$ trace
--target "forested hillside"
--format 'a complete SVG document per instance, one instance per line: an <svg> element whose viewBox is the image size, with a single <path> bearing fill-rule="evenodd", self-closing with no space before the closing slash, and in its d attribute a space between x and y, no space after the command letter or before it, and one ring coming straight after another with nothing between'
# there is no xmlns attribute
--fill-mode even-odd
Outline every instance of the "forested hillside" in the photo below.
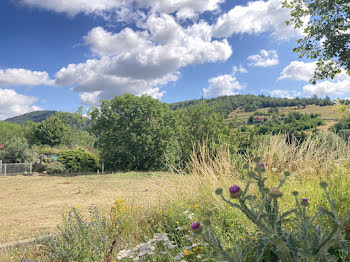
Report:
<svg viewBox="0 0 350 262"><path fill-rule="evenodd" d="M287 98L278 98L261 95L257 96L253 95L235 95L233 96L224 96L208 99L195 99L169 104L170 109L175 110L195 106L202 103L211 106L214 111L225 115L226 118L232 111L241 108L245 112L253 112L258 109L272 107L274 108L279 107L287 107L296 106L305 107L308 105L316 105L323 106L332 105L332 102L329 97L323 98L319 98L315 96L311 98L295 98L291 99ZM5 120L10 123L23 124L28 121L41 122L54 115L58 112L54 111L42 110L44 111L36 111L10 118Z"/></svg>
<svg viewBox="0 0 350 262"><path fill-rule="evenodd" d="M36 111L28 113L10 118L6 119L5 121L12 123L19 124L23 124L27 122L27 121L40 122L41 122L54 115L58 112L57 111L53 111L43 110L41 111Z"/></svg>
<svg viewBox="0 0 350 262"><path fill-rule="evenodd" d="M217 113L221 113L226 116L233 111L240 107L246 112L252 112L260 108L274 107L283 107L298 106L305 107L308 105L317 105L324 106L333 104L328 96L323 99L316 96L309 98L299 98L297 97L292 99L286 98L279 98L262 95L257 96L253 95L235 95L233 96L221 96L216 98L208 99L197 99L191 100L175 103L169 104L171 109L176 109L194 106L198 104L203 103L213 107L213 108Z"/></svg>

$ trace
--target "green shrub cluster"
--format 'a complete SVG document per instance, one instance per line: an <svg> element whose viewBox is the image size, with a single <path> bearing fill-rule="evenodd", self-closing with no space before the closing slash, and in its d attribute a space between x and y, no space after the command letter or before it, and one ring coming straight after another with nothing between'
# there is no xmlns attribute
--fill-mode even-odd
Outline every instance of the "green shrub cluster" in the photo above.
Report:
<svg viewBox="0 0 350 262"><path fill-rule="evenodd" d="M62 151L60 152L57 160L61 163L68 172L81 172L88 171L95 172L99 167L99 160L97 156L91 153L85 151L81 149L76 149L72 150L68 150Z"/></svg>

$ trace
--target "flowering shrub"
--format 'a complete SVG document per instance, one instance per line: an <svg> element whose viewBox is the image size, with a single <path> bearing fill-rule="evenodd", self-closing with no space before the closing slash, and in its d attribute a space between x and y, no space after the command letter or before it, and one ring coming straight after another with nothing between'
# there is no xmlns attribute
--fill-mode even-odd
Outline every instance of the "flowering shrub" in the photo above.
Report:
<svg viewBox="0 0 350 262"><path fill-rule="evenodd" d="M335 202L331 197L327 188L328 184L324 182L320 184L324 191L324 194L330 208L318 207L318 211L312 215L308 213L309 199L305 198L300 199L297 191L292 192L295 198L295 207L281 213L280 200L283 194L281 189L290 173L284 171L284 176L280 181L277 187L270 189L266 187L265 182L268 178L264 175L265 169L264 165L259 163L261 159L257 158L255 167L246 166L248 181L242 190L240 186L236 185L229 188L228 192L231 199L225 197L222 189L217 189L216 194L220 196L225 203L232 207L240 210L250 221L256 225L260 233L257 236L255 248L255 260L262 261L264 254L269 253L274 254L275 260L270 258L269 261L284 261L288 262L303 261L350 261L350 257L348 251L349 244L344 237L344 227L350 223L350 210L342 217L337 213ZM225 261L246 261L248 255L251 250L247 249L243 250L237 246L230 249L225 249L221 242L220 237L216 237L211 221L212 212L208 212L205 219L201 222L196 222L191 225L194 234L198 234L214 249L218 259ZM258 189L258 196L249 194L252 184L256 184Z"/></svg>
<svg viewBox="0 0 350 262"><path fill-rule="evenodd" d="M77 209L73 208L68 214L63 216L63 225L59 227L59 233L54 237L50 239L48 245L51 251L48 253L49 261L104 261L107 255L107 251L111 246L115 238L115 233L111 230L111 226L105 218L100 216L99 212L95 205L89 208L90 217L90 221L86 221Z"/></svg>

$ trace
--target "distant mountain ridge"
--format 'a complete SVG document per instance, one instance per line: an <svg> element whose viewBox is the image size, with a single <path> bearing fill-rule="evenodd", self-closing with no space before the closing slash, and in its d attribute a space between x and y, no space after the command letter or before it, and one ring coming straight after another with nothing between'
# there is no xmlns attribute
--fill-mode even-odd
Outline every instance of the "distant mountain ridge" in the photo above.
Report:
<svg viewBox="0 0 350 262"><path fill-rule="evenodd" d="M20 124L20 125L26 123L27 121L40 122L41 122L52 116L53 116L58 112L56 111L43 110L41 111L36 111L28 113L10 118L9 118L4 121L11 123Z"/></svg>
<svg viewBox="0 0 350 262"><path fill-rule="evenodd" d="M213 107L216 112L224 114L227 117L230 113L239 108L241 108L247 112L253 112L259 108L276 107L281 107L300 106L305 107L309 105L313 105L328 106L333 104L329 97L321 98L314 96L310 98L279 98L261 95L233 95L231 96L223 96L207 99L196 99L178 102L176 103L168 103L170 109L175 110L183 108L188 108L200 104L206 104ZM41 122L57 113L57 111L52 111L44 110L42 111L36 111L7 119L5 121L18 124L23 124L28 121Z"/></svg>

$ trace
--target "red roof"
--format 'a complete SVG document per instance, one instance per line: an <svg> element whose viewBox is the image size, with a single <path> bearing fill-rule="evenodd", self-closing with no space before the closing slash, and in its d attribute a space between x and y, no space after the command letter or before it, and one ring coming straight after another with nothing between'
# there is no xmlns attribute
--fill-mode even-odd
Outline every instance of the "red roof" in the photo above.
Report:
<svg viewBox="0 0 350 262"><path fill-rule="evenodd" d="M0 149L2 149L6 146L4 144L0 144Z"/></svg>

